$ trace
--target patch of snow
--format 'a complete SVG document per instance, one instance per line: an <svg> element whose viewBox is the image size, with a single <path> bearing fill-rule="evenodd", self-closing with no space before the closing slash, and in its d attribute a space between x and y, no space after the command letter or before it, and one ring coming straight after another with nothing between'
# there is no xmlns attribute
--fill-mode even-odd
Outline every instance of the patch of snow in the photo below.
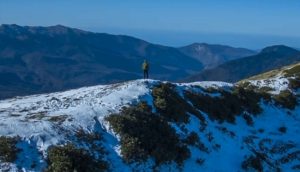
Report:
<svg viewBox="0 0 300 172"><path fill-rule="evenodd" d="M287 78L280 76L276 76L276 77L268 79L256 80L249 80L249 81L251 84L256 86L260 88L264 87L268 87L272 89L274 91L270 91L270 93L275 94L279 94L281 91L289 89L289 82L288 78Z"/></svg>

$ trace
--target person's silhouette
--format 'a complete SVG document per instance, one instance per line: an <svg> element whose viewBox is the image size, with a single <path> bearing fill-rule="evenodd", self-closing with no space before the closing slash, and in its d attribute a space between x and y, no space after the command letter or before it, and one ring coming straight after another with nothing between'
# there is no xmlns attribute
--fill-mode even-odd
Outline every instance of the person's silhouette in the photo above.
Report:
<svg viewBox="0 0 300 172"><path fill-rule="evenodd" d="M144 60L142 67L144 75L144 79L148 79L149 77L149 72L148 74L149 70L149 65L147 61L148 60Z"/></svg>

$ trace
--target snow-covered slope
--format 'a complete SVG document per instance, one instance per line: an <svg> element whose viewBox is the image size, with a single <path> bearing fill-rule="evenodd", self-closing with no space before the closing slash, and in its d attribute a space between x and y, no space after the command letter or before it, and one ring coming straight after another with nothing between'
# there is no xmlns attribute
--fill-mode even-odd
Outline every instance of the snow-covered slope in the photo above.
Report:
<svg viewBox="0 0 300 172"><path fill-rule="evenodd" d="M152 93L153 88L164 82L152 80L136 80L118 84L87 87L70 91L14 98L0 101L0 136L19 137L17 147L21 149L18 154L17 158L13 163L0 162L0 171L16 171L20 169L24 171L41 171L47 167L46 159L48 148L54 145L63 145L69 142L77 143L74 137L79 130L88 133L100 133L103 137L101 143L107 153L104 158L109 164L111 171L153 171L151 159L144 163L138 163L128 164L123 161L120 150L120 137L114 133L109 124L104 118L108 115L119 112L125 106L129 106L144 101L155 110ZM274 171L279 168L283 171L296 171L300 169L300 138L298 134L300 130L300 106L292 110L277 106L272 103L266 103L262 101L260 105L263 111L260 115L252 116L253 124L249 125L242 115L236 116L235 123L221 122L211 119L208 114L198 109L204 115L206 127L201 129L201 120L192 114L188 114L190 120L186 124L170 123L180 137L184 137L187 133L196 132L202 142L202 148L190 145L188 147L191 154L181 167L174 163L164 164L156 168L161 171L216 171L220 172L247 170L242 168L248 157L250 164L256 161L250 161L252 156L262 160L263 171ZM175 84L176 90L190 105L192 103L184 97L184 91L190 91L214 97L223 96L217 92L209 93L202 91L211 87L215 90L223 90L230 91L235 85L221 82L198 82L186 84ZM89 146L85 148L94 151Z"/></svg>
<svg viewBox="0 0 300 172"><path fill-rule="evenodd" d="M25 150L24 154L39 162L35 170L38 171L46 166L43 156L46 156L46 151L49 146L66 143L72 133L76 133L80 129L90 132L94 132L106 128L101 125L104 116L116 112L122 107L130 104L142 98L149 99L149 92L148 85L140 80L131 82L111 85L89 87L63 92L16 98L0 101L0 135L11 136L18 136L22 138L23 142L19 144L19 147ZM121 161L116 161L116 152L114 150L117 145L117 140L111 136L108 136L107 147L112 153L111 162L116 163L122 163L116 167L123 171L124 166ZM30 170L31 161L22 155L18 157L17 165L23 167L25 171ZM43 153L38 157L34 157L36 152ZM62 119L55 120L60 117ZM155 84L155 81L150 82Z"/></svg>

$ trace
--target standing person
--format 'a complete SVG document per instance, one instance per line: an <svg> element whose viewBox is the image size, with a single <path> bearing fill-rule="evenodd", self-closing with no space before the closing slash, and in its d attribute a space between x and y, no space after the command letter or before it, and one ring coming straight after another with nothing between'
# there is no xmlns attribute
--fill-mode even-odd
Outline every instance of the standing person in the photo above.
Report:
<svg viewBox="0 0 300 172"><path fill-rule="evenodd" d="M144 74L144 79L148 79L149 75L148 70L149 72L149 65L147 61L148 60L144 60L142 67Z"/></svg>

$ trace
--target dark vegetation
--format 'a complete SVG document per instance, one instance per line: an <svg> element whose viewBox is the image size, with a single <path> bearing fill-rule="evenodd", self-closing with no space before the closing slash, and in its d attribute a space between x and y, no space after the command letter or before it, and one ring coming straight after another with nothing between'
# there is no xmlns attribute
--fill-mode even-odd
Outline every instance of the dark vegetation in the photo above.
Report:
<svg viewBox="0 0 300 172"><path fill-rule="evenodd" d="M176 132L168 123L167 118L157 114L152 113L150 107L145 104L147 103L142 103L136 106L128 107L124 108L119 114L115 114L109 115L106 119L110 124L112 128L116 133L120 135L121 151L123 158L127 163L136 162L142 162L146 160L151 157L154 158L156 165L173 162L174 160L177 164L181 165L185 159L186 159L190 156L190 152L186 144L182 142ZM172 118L169 120L173 120Z"/></svg>
<svg viewBox="0 0 300 172"><path fill-rule="evenodd" d="M95 132L88 133L81 129L77 131L76 136L76 143L81 146L88 147L89 153L91 155L92 155L98 159L104 159L105 155L107 155L107 153L104 148L103 145L103 138L101 134L97 132L93 131Z"/></svg>
<svg viewBox="0 0 300 172"><path fill-rule="evenodd" d="M284 71L285 73L284 77L285 75L285 77L289 77L289 88L292 89L296 90L296 89L300 88L300 65L297 65L293 67Z"/></svg>
<svg viewBox="0 0 300 172"><path fill-rule="evenodd" d="M280 94L276 95L273 96L273 98L275 102L276 105L279 105L286 108L293 110L296 106L298 104L296 96L290 91L288 90L283 90L285 91L281 91Z"/></svg>
<svg viewBox="0 0 300 172"><path fill-rule="evenodd" d="M279 127L278 130L279 131L282 133L286 133L287 129L285 126L281 126L283 127Z"/></svg>
<svg viewBox="0 0 300 172"><path fill-rule="evenodd" d="M0 139L0 162L11 162L15 161L17 157L17 153L20 151L16 146L18 139L17 138L1 136Z"/></svg>
<svg viewBox="0 0 300 172"><path fill-rule="evenodd" d="M66 144L68 145L60 146L54 146L49 148L48 153L47 161L48 163L48 168L44 171L49 172L57 172L61 171L68 172L72 172L76 171L81 172L95 172L106 171L108 170L108 166L107 162L95 158L94 156L90 155L88 151L82 148L78 148L72 144Z"/></svg>
<svg viewBox="0 0 300 172"><path fill-rule="evenodd" d="M280 162L285 164L295 160L300 160L300 150L295 150L297 151L294 151L290 153L288 153L284 156L279 159L279 163Z"/></svg>
<svg viewBox="0 0 300 172"><path fill-rule="evenodd" d="M252 118L249 114L245 113L244 112L243 117L245 120L247 124L247 125L252 126L253 126L254 122Z"/></svg>
<svg viewBox="0 0 300 172"><path fill-rule="evenodd" d="M185 141L187 144L195 146L195 145L199 143L200 140L198 134L195 132L191 132L187 137L185 140Z"/></svg>
<svg viewBox="0 0 300 172"><path fill-rule="evenodd" d="M289 79L289 88L292 89L296 90L296 89L300 88L300 78L297 78L293 79Z"/></svg>
<svg viewBox="0 0 300 172"><path fill-rule="evenodd" d="M266 97L262 94L249 89L245 89L241 87L235 87L231 92L223 90L219 90L222 96L213 97L209 95L205 94L188 91L185 92L185 97L192 102L194 106L202 111L207 113L211 119L215 119L221 122L225 121L233 123L235 122L235 116L240 114L245 111L254 114L259 114L262 110L259 105L260 100Z"/></svg>
<svg viewBox="0 0 300 172"><path fill-rule="evenodd" d="M197 147L198 149L204 152L209 153L209 151L207 147L206 147L204 143L202 143L197 133L195 132L190 132L192 133L187 134L189 135L182 141L189 145Z"/></svg>
<svg viewBox="0 0 300 172"><path fill-rule="evenodd" d="M258 172L263 172L263 167L262 163L263 163L260 157L258 156L254 156L252 155L250 156L244 160L242 164L242 168L245 170L249 170L253 169L257 171Z"/></svg>
<svg viewBox="0 0 300 172"><path fill-rule="evenodd" d="M199 158L197 158L196 161L197 164L202 165L203 165L203 164L205 161L205 159Z"/></svg>
<svg viewBox="0 0 300 172"><path fill-rule="evenodd" d="M300 65L295 65L295 66L289 69L285 70L284 69L285 75L285 77L294 77L299 78L300 76Z"/></svg>
<svg viewBox="0 0 300 172"><path fill-rule="evenodd" d="M248 82L243 82L238 85L238 87L253 91L260 95L262 99L269 103L273 101L277 106L281 106L281 107L293 110L298 103L296 95L294 95L291 91L287 90L284 90L280 92L280 93L276 95L272 95L269 93L267 92L272 91L272 89L268 87L263 87L259 88L253 85L252 85ZM289 83L289 87L292 89L298 89L300 85L299 86L300 82L295 79L291 79L289 80L293 83Z"/></svg>
<svg viewBox="0 0 300 172"><path fill-rule="evenodd" d="M57 116L53 116L49 117L49 119L48 120L52 122L59 123L57 124L62 124L68 117L68 115L59 115Z"/></svg>
<svg viewBox="0 0 300 172"><path fill-rule="evenodd" d="M248 125L253 125L253 121L252 116L262 112L260 102L270 103L275 102L275 104L291 109L295 106L296 100L292 93L288 92L283 92L278 95L273 96L267 92L271 90L267 88L258 88L249 84L245 86L238 85L230 90L219 90L214 88L206 89L200 88L203 92L187 91L183 92L183 97L178 94L174 85L166 83L158 85L153 88L152 94L155 102L153 103L158 113L153 113L151 108L144 102L137 105L125 108L118 114L109 115L106 119L110 124L113 130L120 135L121 143L121 151L123 158L127 163L138 162L144 162L150 157L154 158L157 166L166 163L174 161L180 164L191 155L186 145L195 146L206 152L207 148L201 142L196 132L190 132L186 138L180 139L173 128L167 122L174 122L178 124L189 122L189 114L197 116L204 124L205 120L200 111L207 113L211 119L217 120L220 122L228 121L227 122L235 123L235 116L242 114ZM253 168L257 170L261 169L259 161L259 157L249 157L243 164L244 168ZM220 95L215 97L208 95L212 93L220 93ZM227 131L230 136L235 137L234 133Z"/></svg>
<svg viewBox="0 0 300 172"><path fill-rule="evenodd" d="M203 116L182 98L174 89L175 89L173 85L168 83L166 84L161 84L153 88L152 94L154 99L154 104L157 110L167 121L176 122L182 122L187 123L189 119L187 112L197 116L201 121L205 121L204 120Z"/></svg>

